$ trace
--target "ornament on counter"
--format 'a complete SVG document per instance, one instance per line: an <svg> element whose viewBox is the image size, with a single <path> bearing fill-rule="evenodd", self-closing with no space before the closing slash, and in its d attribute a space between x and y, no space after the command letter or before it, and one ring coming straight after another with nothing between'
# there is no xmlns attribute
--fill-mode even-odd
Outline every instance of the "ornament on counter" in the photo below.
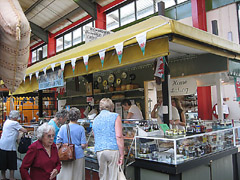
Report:
<svg viewBox="0 0 240 180"><path fill-rule="evenodd" d="M73 73L75 72L75 68L76 60L78 58L75 58L71 59L71 62Z"/></svg>
<svg viewBox="0 0 240 180"><path fill-rule="evenodd" d="M37 81L39 77L39 71L36 71L35 73L36 77Z"/></svg>
<svg viewBox="0 0 240 180"><path fill-rule="evenodd" d="M164 81L165 76L164 78L165 64L165 57L159 57L155 60L154 65L154 73L155 71L154 76L157 84L160 85L162 81Z"/></svg>
<svg viewBox="0 0 240 180"><path fill-rule="evenodd" d="M142 52L143 52L143 56L145 54L146 40L146 33L148 32L144 32L142 33L137 35L136 38L137 41L140 47Z"/></svg>
<svg viewBox="0 0 240 180"><path fill-rule="evenodd" d="M119 62L119 64L121 64L123 49L123 42L119 43L115 45L114 46L116 50Z"/></svg>
<svg viewBox="0 0 240 180"><path fill-rule="evenodd" d="M88 61L89 57L90 56L86 55L84 56L83 57L84 63L86 67L86 71L88 71Z"/></svg>
<svg viewBox="0 0 240 180"><path fill-rule="evenodd" d="M43 68L44 75L46 75L46 73L47 67Z"/></svg>
<svg viewBox="0 0 240 180"><path fill-rule="evenodd" d="M104 50L100 52L99 53L99 54L102 66L103 67L105 56L105 50Z"/></svg>
<svg viewBox="0 0 240 180"><path fill-rule="evenodd" d="M55 65L55 63L51 64L52 71L54 71Z"/></svg>
<svg viewBox="0 0 240 180"><path fill-rule="evenodd" d="M65 63L65 61L61 61L63 62L60 62L61 66L61 70L64 71Z"/></svg>

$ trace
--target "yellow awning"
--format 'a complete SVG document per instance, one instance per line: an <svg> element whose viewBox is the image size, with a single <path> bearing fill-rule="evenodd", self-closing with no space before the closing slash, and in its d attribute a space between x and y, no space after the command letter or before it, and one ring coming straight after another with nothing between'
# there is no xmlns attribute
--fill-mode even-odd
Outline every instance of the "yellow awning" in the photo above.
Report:
<svg viewBox="0 0 240 180"><path fill-rule="evenodd" d="M209 33L162 16L156 16L147 20L117 32L98 39L96 40L74 48L38 63L28 68L26 74L33 74L37 71L42 71L43 68L48 66L49 70L51 64L56 63L56 66L60 66L60 62L63 61L74 58L78 58L75 68L75 73L73 74L71 66L69 63L65 66L64 75L67 78L114 68L120 67L128 64L132 64L168 54L169 52L169 47L167 35L172 34L173 36L172 42L181 44L218 55L240 60L240 50L239 45ZM145 53L144 57L138 45L136 38L133 37L147 30L147 40ZM119 65L117 57L113 46L121 42L124 42L124 47L122 59L122 63ZM106 52L103 69L102 68L98 52L106 48ZM88 72L83 63L82 56L90 54L88 65ZM23 90L27 83L27 81L21 85L21 90L19 90L15 93L26 93L26 91L30 92L30 90ZM39 88L37 87L31 87L32 90L36 90Z"/></svg>

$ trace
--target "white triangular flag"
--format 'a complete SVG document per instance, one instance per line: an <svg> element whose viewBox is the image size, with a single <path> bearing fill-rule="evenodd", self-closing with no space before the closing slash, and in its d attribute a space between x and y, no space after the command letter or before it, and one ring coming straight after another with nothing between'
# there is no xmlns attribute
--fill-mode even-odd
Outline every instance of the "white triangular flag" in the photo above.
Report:
<svg viewBox="0 0 240 180"><path fill-rule="evenodd" d="M103 67L105 56L105 50L104 50L100 52L99 53L99 54L102 66Z"/></svg>
<svg viewBox="0 0 240 180"><path fill-rule="evenodd" d="M46 73L47 67L43 68L44 75L46 75Z"/></svg>
<svg viewBox="0 0 240 180"><path fill-rule="evenodd" d="M144 33L141 33L137 35L136 34L136 39L143 53L144 56L145 52L146 40L146 32L142 32Z"/></svg>
<svg viewBox="0 0 240 180"><path fill-rule="evenodd" d="M26 77L26 73L24 76L24 80L23 78L25 84Z"/></svg>
<svg viewBox="0 0 240 180"><path fill-rule="evenodd" d="M60 62L61 66L61 70L64 71L65 63L65 61L61 61L63 62Z"/></svg>
<svg viewBox="0 0 240 180"><path fill-rule="evenodd" d="M39 75L39 71L37 71L36 73L35 71L36 78L38 81Z"/></svg>
<svg viewBox="0 0 240 180"><path fill-rule="evenodd" d="M51 64L52 71L54 71L55 65L55 63Z"/></svg>
<svg viewBox="0 0 240 180"><path fill-rule="evenodd" d="M30 82L32 78L32 73L29 74Z"/></svg>
<svg viewBox="0 0 240 180"><path fill-rule="evenodd" d="M123 42L119 43L115 45L114 46L116 50L119 62L119 64L121 64L123 49Z"/></svg>
<svg viewBox="0 0 240 180"><path fill-rule="evenodd" d="M87 72L88 70L88 61L89 57L90 56L86 55L84 56L83 57L84 63L86 67Z"/></svg>
<svg viewBox="0 0 240 180"><path fill-rule="evenodd" d="M75 67L76 61L77 58L73 58L72 60L71 58L71 63L73 71L74 72L75 71Z"/></svg>

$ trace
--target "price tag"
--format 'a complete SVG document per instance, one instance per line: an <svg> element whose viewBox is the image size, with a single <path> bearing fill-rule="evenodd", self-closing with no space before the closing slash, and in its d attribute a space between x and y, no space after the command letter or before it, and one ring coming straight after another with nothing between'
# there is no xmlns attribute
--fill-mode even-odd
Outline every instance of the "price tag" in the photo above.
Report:
<svg viewBox="0 0 240 180"><path fill-rule="evenodd" d="M160 124L161 129L164 131L164 134L166 130L169 130L169 126L166 124Z"/></svg>

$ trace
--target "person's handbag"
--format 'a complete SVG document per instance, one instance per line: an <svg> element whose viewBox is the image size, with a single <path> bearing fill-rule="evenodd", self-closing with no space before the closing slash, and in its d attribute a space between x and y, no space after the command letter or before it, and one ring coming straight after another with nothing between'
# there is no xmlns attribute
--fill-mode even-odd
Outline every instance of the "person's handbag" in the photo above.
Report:
<svg viewBox="0 0 240 180"><path fill-rule="evenodd" d="M59 147L58 153L60 161L72 161L76 159L75 154L75 145L73 144L72 143L70 132L70 128L68 124L65 126L67 127L67 131L68 143L61 144L60 149Z"/></svg>
<svg viewBox="0 0 240 180"><path fill-rule="evenodd" d="M118 173L117 177L118 175L117 180L126 180L126 178L123 171L121 167L121 165L119 165L118 168Z"/></svg>
<svg viewBox="0 0 240 180"><path fill-rule="evenodd" d="M23 154L27 152L28 148L31 144L31 138L29 136L28 137L26 133L24 133L20 140L18 148L18 152L21 154Z"/></svg>

